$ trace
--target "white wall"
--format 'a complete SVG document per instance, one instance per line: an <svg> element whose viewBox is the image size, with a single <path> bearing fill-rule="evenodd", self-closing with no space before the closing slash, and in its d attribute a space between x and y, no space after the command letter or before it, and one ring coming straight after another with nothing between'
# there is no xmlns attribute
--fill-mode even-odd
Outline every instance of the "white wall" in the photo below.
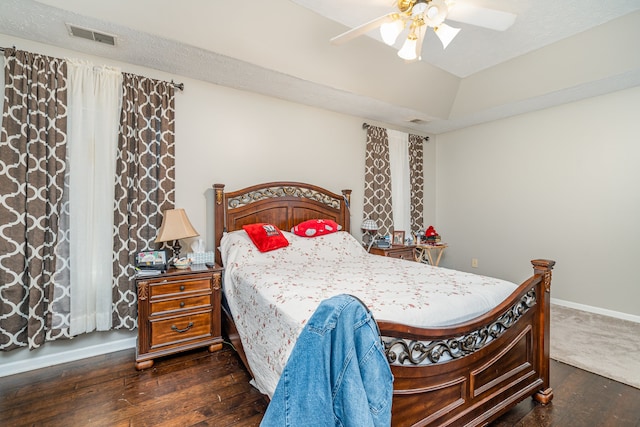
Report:
<svg viewBox="0 0 640 427"><path fill-rule="evenodd" d="M21 49L59 57L71 57L87 59L95 63L119 66L123 71L136 73L150 77L185 83L185 91L176 93L176 205L186 210L194 226L206 241L208 250L213 250L213 183L224 183L229 192L255 183L281 180L307 182L327 188L339 194L341 189L352 189L351 219L352 233L359 238L363 203L365 132L362 128L363 119L322 110L148 69L89 56L0 34L0 46L16 46ZM81 336L71 341L49 343L36 351L20 350L0 353L0 376L100 353L135 346L135 333L118 331ZM425 148L425 213L428 222L435 218L435 143L426 143ZM188 248L188 242L183 242L183 247Z"/></svg>
<svg viewBox="0 0 640 427"><path fill-rule="evenodd" d="M361 118L346 116L266 97L195 81L186 80L185 92L177 95L176 108L177 135L176 142L176 205L186 209L196 229L206 234L207 249L213 249L212 209L213 205L213 183L224 183L229 192L260 182L277 181L300 181L312 183L329 189L339 194L341 189L352 189L352 218L354 231L358 231L362 213L365 138Z"/></svg>
<svg viewBox="0 0 640 427"><path fill-rule="evenodd" d="M640 282L635 266L640 258L640 138L640 87L440 135L437 139L437 230L450 245L440 265L500 277L519 282L531 274L530 259L549 258L557 261L552 284L552 298L640 318ZM471 258L479 259L479 268L471 269Z"/></svg>

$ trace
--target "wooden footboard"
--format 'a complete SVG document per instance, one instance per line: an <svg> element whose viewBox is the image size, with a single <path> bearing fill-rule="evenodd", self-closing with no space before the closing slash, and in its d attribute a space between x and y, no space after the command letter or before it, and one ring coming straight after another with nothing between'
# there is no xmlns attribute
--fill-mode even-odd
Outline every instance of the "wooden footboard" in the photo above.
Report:
<svg viewBox="0 0 640 427"><path fill-rule="evenodd" d="M526 397L531 396L545 405L554 397L549 383L549 301L552 261L533 260L535 275L521 285L509 298L489 313L466 323L446 328L432 329L420 329L383 321L378 322L395 379L392 426L412 426L483 425L497 418Z"/></svg>
<svg viewBox="0 0 640 427"><path fill-rule="evenodd" d="M392 413L392 426L473 426L486 425L529 396L543 404L549 403L553 397L549 379L549 318L551 271L556 262L547 260L533 260L534 275L517 288L511 296L492 311L471 321L446 328L430 329L416 328L382 320L378 322L394 377L394 391ZM225 332L249 370L240 340L230 315L225 312Z"/></svg>

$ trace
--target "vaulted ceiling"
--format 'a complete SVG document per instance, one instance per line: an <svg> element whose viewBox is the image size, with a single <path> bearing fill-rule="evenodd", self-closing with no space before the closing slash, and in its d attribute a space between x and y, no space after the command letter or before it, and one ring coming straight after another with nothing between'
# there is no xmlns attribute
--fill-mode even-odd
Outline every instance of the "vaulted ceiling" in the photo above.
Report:
<svg viewBox="0 0 640 427"><path fill-rule="evenodd" d="M338 47L330 44L329 39L351 28L393 10L393 0L258 0L232 1L190 0L182 3L171 0L0 0L0 40L5 46L17 37L103 57L347 114L422 134L435 134L613 91L640 85L640 0L456 0L460 3L510 12L517 15L514 25L505 31L494 31L466 24L454 23L461 31L445 51L433 34L426 37L420 62L406 63L395 55L398 49L381 43L375 30ZM68 23L117 36L115 47L69 36Z"/></svg>

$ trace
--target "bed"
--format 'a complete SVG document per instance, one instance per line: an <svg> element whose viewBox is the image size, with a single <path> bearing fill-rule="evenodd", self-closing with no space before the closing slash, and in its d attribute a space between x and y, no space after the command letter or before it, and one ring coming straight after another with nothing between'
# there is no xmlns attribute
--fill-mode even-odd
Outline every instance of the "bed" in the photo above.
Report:
<svg viewBox="0 0 640 427"><path fill-rule="evenodd" d="M378 323L394 379L392 426L486 425L528 396L545 405L554 397L549 381L549 315L551 271L555 263L549 260L532 260L533 276L505 290L503 281L451 270L368 254L361 247L355 248L348 233L335 233L333 237L313 238L315 246L345 241L346 249L334 249L336 259L357 259L349 268L364 266L373 274L380 270L396 268L403 273L396 275L411 280L414 269L422 267L421 274L436 277L452 275L458 282L479 282L478 288L492 287L501 288L500 300L488 298L489 309L482 314L456 318L455 303L446 323L427 327L396 319L389 315L389 308L365 295L356 295L369 305ZM264 365L276 366L286 359L289 336L278 336L286 327L294 335L296 326L285 326L290 316L279 308L277 295L273 294L266 307L261 308L256 284L245 286L245 300L235 301L243 295L243 290L233 291L230 283L243 275L269 279L273 274L261 274L236 268L241 263L228 260L230 240L243 249L242 232L231 233L251 224L269 222L285 232L301 222L319 218L335 221L346 232L350 231L350 189L337 194L317 186L294 182L271 182L227 193L223 184L214 184L214 232L217 263L225 267L225 296L235 302L223 306L223 323L226 333L246 367L259 385L265 374ZM279 333L265 333L258 339L247 331L244 319L250 310L252 316L261 311L264 331L275 325ZM311 239L286 235L291 242L288 252L308 253ZM323 286L313 285L330 293L333 285L344 281L337 268ZM299 311L311 310L313 298L305 296L299 300ZM286 252L278 250L263 258L270 262ZM306 280L318 280L310 267L304 274Z"/></svg>

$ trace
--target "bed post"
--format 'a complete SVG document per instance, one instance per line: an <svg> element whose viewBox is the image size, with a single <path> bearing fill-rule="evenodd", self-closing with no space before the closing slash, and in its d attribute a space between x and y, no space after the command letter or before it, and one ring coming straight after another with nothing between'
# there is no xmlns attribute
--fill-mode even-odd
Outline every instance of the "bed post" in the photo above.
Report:
<svg viewBox="0 0 640 427"><path fill-rule="evenodd" d="M542 404L547 404L553 399L553 391L550 385L549 363L550 349L550 291L552 271L556 261L548 260L538 259L531 261L534 267L534 273L541 276L541 282L538 286L540 298L538 300L541 306L537 316L538 331L539 329L537 348L540 373L544 383L542 389L532 396L534 399Z"/></svg>
<svg viewBox="0 0 640 427"><path fill-rule="evenodd" d="M341 206L341 210L343 217L342 219L343 223L343 231L350 232L350 205L351 201L350 198L352 190L348 189L342 189L343 200Z"/></svg>
<svg viewBox="0 0 640 427"><path fill-rule="evenodd" d="M224 222L226 209L225 205L226 201L224 195L224 184L213 184L214 192L214 246L215 262L220 266L222 266L221 254L218 248L225 226Z"/></svg>

